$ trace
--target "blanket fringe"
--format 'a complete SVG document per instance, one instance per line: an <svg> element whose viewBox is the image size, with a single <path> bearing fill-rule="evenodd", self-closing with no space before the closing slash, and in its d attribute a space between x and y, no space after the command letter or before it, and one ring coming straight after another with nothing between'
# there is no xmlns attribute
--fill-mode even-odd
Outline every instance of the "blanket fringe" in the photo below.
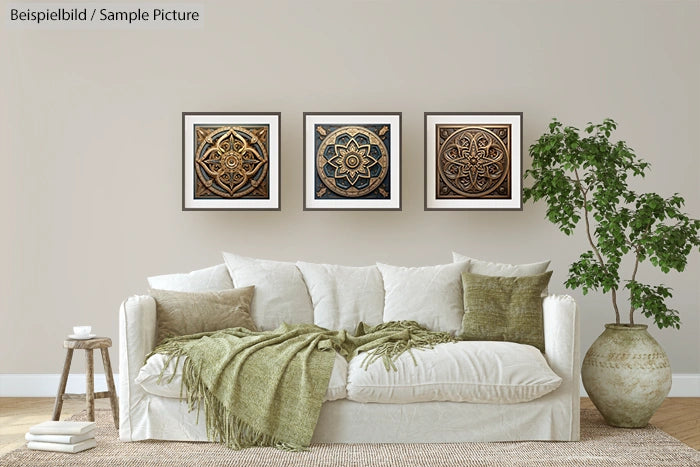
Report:
<svg viewBox="0 0 700 467"><path fill-rule="evenodd" d="M418 350L431 349L438 344L456 342L456 339L450 334L446 332L440 332L430 331L424 328L414 321L406 320L402 321L394 321L380 324L365 330L365 332L370 333L386 330L397 331L403 331L408 334L405 338L397 340L389 340L367 351L362 363L361 367L367 370L369 366L377 360L381 358L387 371L398 371L395 362L397 358L405 352L409 353L415 365L417 366L417 361L413 352L414 349Z"/></svg>

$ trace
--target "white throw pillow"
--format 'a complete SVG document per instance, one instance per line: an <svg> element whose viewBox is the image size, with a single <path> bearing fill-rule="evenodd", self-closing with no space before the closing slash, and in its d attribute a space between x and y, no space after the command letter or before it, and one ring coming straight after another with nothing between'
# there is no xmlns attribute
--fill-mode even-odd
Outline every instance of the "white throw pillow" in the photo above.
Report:
<svg viewBox="0 0 700 467"><path fill-rule="evenodd" d="M511 277L517 277L537 275L546 272L551 261L546 261L533 263L519 264L520 265L513 264L489 262L468 257L458 253L452 252L454 262L469 261L470 265L467 272L488 276ZM542 293L543 298L548 295L548 288L545 288Z"/></svg>
<svg viewBox="0 0 700 467"><path fill-rule="evenodd" d="M284 322L289 324L308 323L313 323L313 306L301 273L294 263L265 260L245 257L228 253L222 253L235 287L256 286L251 307L251 316L259 330L273 330Z"/></svg>
<svg viewBox="0 0 700 467"><path fill-rule="evenodd" d="M297 266L302 274L313 303L314 313L314 324L332 330L344 329L351 333L355 332L358 323L362 321L370 325L376 325L382 322L384 303L384 288L381 274L377 266L355 267L297 262Z"/></svg>
<svg viewBox="0 0 700 467"><path fill-rule="evenodd" d="M140 370L135 380L146 392L157 396L169 398L181 398L182 369L187 356L180 359L176 368L176 358L171 359L167 367L163 370L167 357L162 354L155 354L148 359L146 363ZM336 353L330 380L325 396L324 401L329 401L346 398L347 372L348 364L345 358ZM184 387L182 397L187 397Z"/></svg>
<svg viewBox="0 0 700 467"><path fill-rule="evenodd" d="M221 264L216 266L206 268L186 273L171 274L148 277L148 281L150 289L155 289L184 292L197 292L220 291L235 288L225 264Z"/></svg>
<svg viewBox="0 0 700 467"><path fill-rule="evenodd" d="M490 262L472 258L453 252L453 262L469 261L470 265L467 272L489 276L514 277L527 276L541 274L547 271L550 261L545 261L541 262L515 265L511 264Z"/></svg>
<svg viewBox="0 0 700 467"><path fill-rule="evenodd" d="M384 284L385 296L383 322L406 320L411 320L415 321L431 330L455 333L460 330L464 312L461 274L468 269L469 261L425 267L400 267L377 263L378 268L381 272Z"/></svg>
<svg viewBox="0 0 700 467"><path fill-rule="evenodd" d="M382 360L378 359L365 369L362 364L366 354L362 353L350 360L348 372L347 399L365 403L408 403L434 401L443 401L504 404L525 402L541 397L559 387L563 380L551 370L540 351L531 346L507 342L463 341L462 342L439 344L429 350L412 350L415 361L407 351L394 361L398 371L387 371Z"/></svg>

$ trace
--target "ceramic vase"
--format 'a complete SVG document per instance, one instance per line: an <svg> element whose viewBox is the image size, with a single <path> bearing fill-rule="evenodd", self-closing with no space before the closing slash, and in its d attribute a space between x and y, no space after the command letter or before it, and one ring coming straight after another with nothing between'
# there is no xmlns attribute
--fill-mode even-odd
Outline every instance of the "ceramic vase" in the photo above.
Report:
<svg viewBox="0 0 700 467"><path fill-rule="evenodd" d="M646 426L652 416L664 400L671 388L671 369L667 355L660 345L647 331L647 325L629 325L605 324L605 330L590 347L584 359L581 374L584 386L591 400L603 416L607 424L618 427L635 428Z"/></svg>

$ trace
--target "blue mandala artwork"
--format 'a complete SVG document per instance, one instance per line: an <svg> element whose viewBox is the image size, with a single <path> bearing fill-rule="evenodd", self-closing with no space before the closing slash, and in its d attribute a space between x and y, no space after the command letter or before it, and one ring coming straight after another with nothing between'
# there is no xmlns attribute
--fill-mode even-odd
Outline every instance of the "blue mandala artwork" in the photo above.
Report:
<svg viewBox="0 0 700 467"><path fill-rule="evenodd" d="M384 124L355 125L331 124L314 124L314 140L315 168L314 199L389 199L391 191L390 168L391 158L390 123Z"/></svg>

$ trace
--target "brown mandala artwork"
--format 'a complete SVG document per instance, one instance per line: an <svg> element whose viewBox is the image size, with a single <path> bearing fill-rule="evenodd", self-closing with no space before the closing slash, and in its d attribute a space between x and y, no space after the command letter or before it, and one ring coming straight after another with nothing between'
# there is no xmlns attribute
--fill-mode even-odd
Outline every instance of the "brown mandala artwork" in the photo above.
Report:
<svg viewBox="0 0 700 467"><path fill-rule="evenodd" d="M207 198L265 198L269 197L268 168L269 164L268 153L268 127L266 126L248 127L233 126L211 127L203 126L197 127L197 136L195 158L195 197L200 199Z"/></svg>
<svg viewBox="0 0 700 467"><path fill-rule="evenodd" d="M436 192L437 199L490 198L511 198L510 168L511 164L511 125L437 125Z"/></svg>

